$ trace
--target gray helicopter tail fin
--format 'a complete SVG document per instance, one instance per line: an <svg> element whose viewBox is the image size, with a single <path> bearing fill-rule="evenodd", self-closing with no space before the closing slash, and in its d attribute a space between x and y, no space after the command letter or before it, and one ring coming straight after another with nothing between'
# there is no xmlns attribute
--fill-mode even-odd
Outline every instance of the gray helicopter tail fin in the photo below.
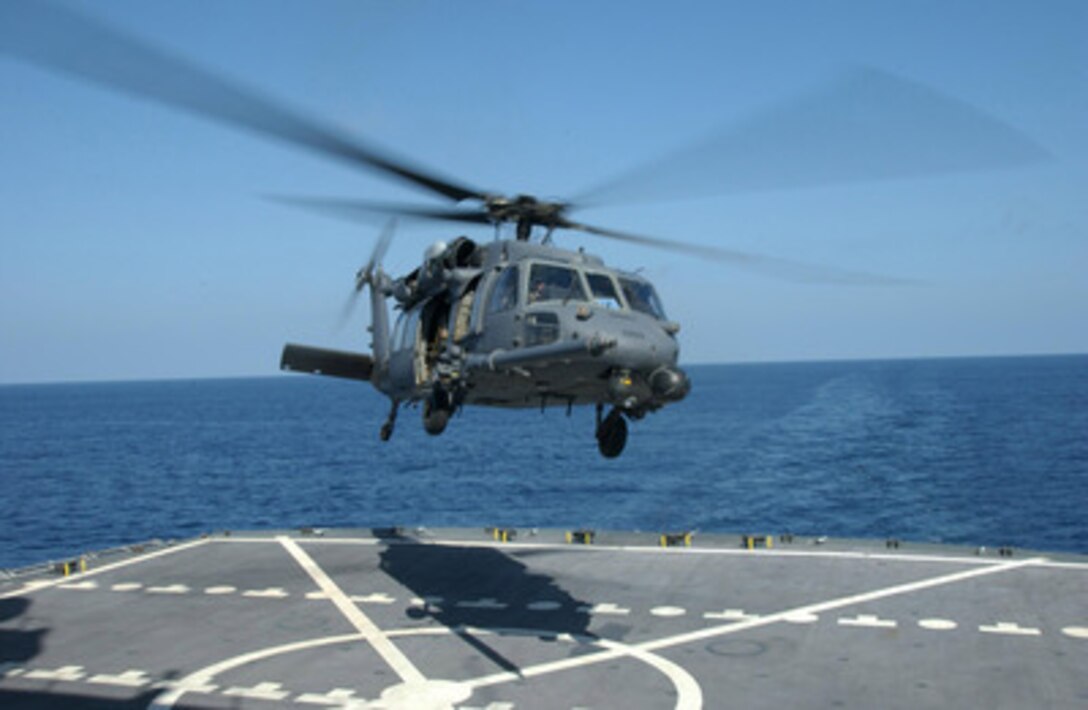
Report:
<svg viewBox="0 0 1088 710"><path fill-rule="evenodd" d="M371 303L371 322L370 329L372 337L371 345L374 360L380 368L384 368L388 365L391 347L388 314L385 301L388 278L379 269L372 278L372 283L370 291Z"/></svg>
<svg viewBox="0 0 1088 710"><path fill-rule="evenodd" d="M371 309L371 322L372 348L374 360L380 370L387 366L390 354L390 341L388 315L385 300L390 288L389 279L381 269L380 263L391 242L396 225L396 218L391 218L384 227L367 263L358 273L356 279L356 293L365 286L370 287Z"/></svg>

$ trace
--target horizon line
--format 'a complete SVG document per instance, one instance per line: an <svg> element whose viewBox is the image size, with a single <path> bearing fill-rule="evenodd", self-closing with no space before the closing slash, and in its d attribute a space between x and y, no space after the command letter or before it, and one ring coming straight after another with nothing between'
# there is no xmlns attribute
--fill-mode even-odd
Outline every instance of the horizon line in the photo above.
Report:
<svg viewBox="0 0 1088 710"><path fill-rule="evenodd" d="M815 364L897 362L939 360L967 360L1088 357L1088 352L1031 352L1025 353L1010 353L955 355L905 355L838 357L816 357L805 359L744 359L720 361L701 361L681 362L682 367L694 367ZM94 378L77 378L49 380L0 381L0 387L44 386L55 385L94 385L209 381L226 380L270 379L284 375L297 375L306 373L278 371L265 374L210 375L181 375L173 376L118 378L114 377Z"/></svg>

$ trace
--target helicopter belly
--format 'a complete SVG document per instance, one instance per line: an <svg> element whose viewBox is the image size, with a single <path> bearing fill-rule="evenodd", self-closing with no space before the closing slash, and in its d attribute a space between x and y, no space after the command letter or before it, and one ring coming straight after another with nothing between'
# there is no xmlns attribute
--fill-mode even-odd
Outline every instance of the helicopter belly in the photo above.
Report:
<svg viewBox="0 0 1088 710"><path fill-rule="evenodd" d="M600 363L572 363L555 364L539 367L493 372L482 372L472 377L465 398L465 403L518 408L591 404L607 399L608 382L607 371Z"/></svg>

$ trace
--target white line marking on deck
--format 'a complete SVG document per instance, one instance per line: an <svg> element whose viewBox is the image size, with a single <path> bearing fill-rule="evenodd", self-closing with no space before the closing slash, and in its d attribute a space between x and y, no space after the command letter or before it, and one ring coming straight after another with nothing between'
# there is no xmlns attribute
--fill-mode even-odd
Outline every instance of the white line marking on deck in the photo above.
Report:
<svg viewBox="0 0 1088 710"><path fill-rule="evenodd" d="M173 584L173 585L153 587L147 587L146 592L150 594L172 594L174 595L185 594L191 591L188 586L181 584Z"/></svg>
<svg viewBox="0 0 1088 710"><path fill-rule="evenodd" d="M677 695L675 710L700 710L703 706L703 698L700 686L691 674L684 668L662 657L635 646L629 646L600 638L597 642L612 651L621 651L622 655L628 655L655 668L664 675L674 684Z"/></svg>
<svg viewBox="0 0 1088 710"><path fill-rule="evenodd" d="M782 620L788 623L795 624L811 624L816 623L819 619L818 615L804 611L797 611L782 615Z"/></svg>
<svg viewBox="0 0 1088 710"><path fill-rule="evenodd" d="M567 670L604 662L627 655L632 651L653 651L733 634L787 620L792 617L799 618L837 609L956 583L967 580L1010 571L1039 563L1037 557L1025 560L972 569L879 589L864 593L839 598L782 611L755 619L711 627L644 642L619 650L615 649L521 668L519 674L503 672L466 681L475 688L516 681L522 678Z"/></svg>
<svg viewBox="0 0 1088 710"><path fill-rule="evenodd" d="M158 710L165 710L172 707L187 692L213 692L217 686L208 683L219 674L251 663L282 654L353 641L366 641L366 636L357 633L346 635L307 640L259 650L231 658L198 670L179 680L162 684L168 690L154 699L149 707Z"/></svg>
<svg viewBox="0 0 1088 710"><path fill-rule="evenodd" d="M155 707L159 697L167 697L174 693L178 697L185 693L210 694L214 693L218 690L219 686L205 682L194 675L175 681L162 681L157 683L152 686L154 688L160 688L167 691L165 694L157 697L150 707Z"/></svg>
<svg viewBox="0 0 1088 710"><path fill-rule="evenodd" d="M313 537L308 536L301 538L308 544L314 543L329 544L352 544L373 546L382 544L386 541L370 538L348 538L326 537ZM208 541L219 543L277 543L281 536L269 537L256 537L232 536L211 539Z"/></svg>
<svg viewBox="0 0 1088 710"><path fill-rule="evenodd" d="M1069 626L1062 629L1062 633L1070 637L1080 639L1088 639L1088 627Z"/></svg>
<svg viewBox="0 0 1088 710"><path fill-rule="evenodd" d="M238 588L228 585L222 585L205 588L204 593L207 595L212 595L214 596L231 594L236 592Z"/></svg>
<svg viewBox="0 0 1088 710"><path fill-rule="evenodd" d="M1088 571L1088 563L1076 562L1061 562L1049 560L1041 561L1038 566L1046 568L1075 570L1084 571Z"/></svg>
<svg viewBox="0 0 1088 710"><path fill-rule="evenodd" d="M130 669L116 675L100 674L90 677L87 682L95 684L101 684L135 688L142 687L150 684L150 678L146 672L141 670Z"/></svg>
<svg viewBox="0 0 1088 710"><path fill-rule="evenodd" d="M211 692L217 686L206 684L217 675L276 656L344 643L365 642L366 638L359 633L292 643L249 653L223 661L195 672L175 683L158 684L171 689L152 701L151 708L162 710L172 707L185 692ZM622 649L616 657L628 656L651 665L667 676L674 684L677 694L677 708L693 709L700 707L702 696L698 685L684 669L652 653L617 642L564 633L555 636L556 640L586 644L594 644L613 649ZM420 702L430 699L441 701L470 697L475 684L470 682L426 681L414 684L403 683L385 689L379 702L363 704L358 707L421 707ZM506 628L486 630L470 627L451 628L443 626L431 627L415 627L389 630L386 635L391 638L449 635L456 632L470 633L474 636L489 636L494 634L519 635L527 638L539 636L546 632L536 629ZM319 695L307 694L306 702L319 705ZM357 707L352 699L346 699L342 704L347 707ZM460 701L452 701L458 707Z"/></svg>
<svg viewBox="0 0 1088 710"><path fill-rule="evenodd" d="M682 616L686 614L686 610L683 608L672 606L661 606L650 609L650 615L669 618Z"/></svg>
<svg viewBox="0 0 1088 710"><path fill-rule="evenodd" d="M839 618L837 623L843 626L869 628L897 628L897 622L893 620L881 619L874 615L860 614L853 618L845 617Z"/></svg>
<svg viewBox="0 0 1088 710"><path fill-rule="evenodd" d="M386 605L394 603L396 601L394 597L384 593L373 593L368 595L356 596L351 596L350 598L352 602L371 604L381 604Z"/></svg>
<svg viewBox="0 0 1088 710"><path fill-rule="evenodd" d="M307 693L300 695L294 699L296 703L302 703L329 706L353 706L366 707L366 701L356 696L356 691L351 689L340 688L336 688L324 694Z"/></svg>
<svg viewBox="0 0 1088 710"><path fill-rule="evenodd" d="M98 588L98 585L97 581L91 580L86 581L66 583L58 585L58 588L73 590L94 590Z"/></svg>
<svg viewBox="0 0 1088 710"><path fill-rule="evenodd" d="M248 590L243 592L242 596L252 598L270 598L281 599L289 596L287 592L281 588L275 587L259 590Z"/></svg>
<svg viewBox="0 0 1088 710"><path fill-rule="evenodd" d="M977 566L1002 566L1006 560L978 556L892 553L840 550L764 549L747 550L743 549L701 547L683 548L661 548L658 544L636 545L602 545L574 546L562 543L534 543L518 542L498 543L491 541L420 539L413 539L409 544L443 546L562 551L571 553L622 552L657 554L721 555L751 557L760 556L806 558L821 558L911 562L931 562L961 564ZM375 545L382 544L380 540L360 538L305 538L307 544ZM1053 562L1046 558L1036 557L1031 559L1035 565L1043 567L1059 567L1088 570L1088 563L1065 563ZM220 543L275 543L278 538L232 538L209 540Z"/></svg>
<svg viewBox="0 0 1088 710"><path fill-rule="evenodd" d="M74 682L82 679L85 675L83 666L74 666L63 666L54 670L42 669L31 670L25 673L23 677L30 679L43 680L66 681Z"/></svg>
<svg viewBox="0 0 1088 710"><path fill-rule="evenodd" d="M23 589L27 591L31 591L56 585L61 584L64 580L32 580L25 584ZM4 596L0 596L0 598L4 598Z"/></svg>
<svg viewBox="0 0 1088 710"><path fill-rule="evenodd" d="M714 620L725 620L740 621L759 618L759 615L749 614L739 609L726 609L721 612L707 612L703 614L703 618Z"/></svg>
<svg viewBox="0 0 1088 710"><path fill-rule="evenodd" d="M116 592L122 592L135 591L140 589L144 586L140 583L134 582L126 582L112 585L110 589Z"/></svg>
<svg viewBox="0 0 1088 710"><path fill-rule="evenodd" d="M468 699L472 693L472 689L459 682L444 680L426 680L417 682L407 682L386 688L381 692L380 700L366 707L385 708L392 710L413 710L417 709L438 710L459 706L461 702Z"/></svg>
<svg viewBox="0 0 1088 710"><path fill-rule="evenodd" d="M677 695L675 707L678 710L697 710L703 707L703 699L701 689L696 680L682 667L662 657L641 648L606 639L593 639L581 638L582 641L603 646L606 650L597 654L524 668L518 675L506 672L474 680L467 681L463 683L473 690L509 680L520 680L556 671L588 664L579 663L579 659L588 658L596 659L602 656L617 658L628 656L647 664L659 671L673 683ZM560 634L557 639L575 641L574 637L568 634Z"/></svg>
<svg viewBox="0 0 1088 710"><path fill-rule="evenodd" d="M579 612L587 613L597 615L629 615L631 610L628 608L621 607L614 603L607 602L605 603L599 603L592 606L582 606L578 608Z"/></svg>
<svg viewBox="0 0 1088 710"><path fill-rule="evenodd" d="M279 542L330 599L350 623L359 631L400 678L407 683L420 683L426 681L425 677L411 662L385 635L347 596L335 583L296 542L286 537L279 537Z"/></svg>
<svg viewBox="0 0 1088 710"><path fill-rule="evenodd" d="M1033 558L1015 562L968 570L884 588L865 593L839 598L773 614L758 619L721 627L713 627L639 644L640 649L655 650L729 634L774 623L790 614L816 614L837 609L956 583L967 580L1002 573L1035 564L1038 560Z"/></svg>
<svg viewBox="0 0 1088 710"><path fill-rule="evenodd" d="M38 580L28 583L21 588L13 591L0 594L0 599L4 599L23 595L78 579L82 579L136 564L167 555L201 546L208 543L209 539L200 539L153 552L133 558L106 565L66 578L50 581L42 581Z"/></svg>
<svg viewBox="0 0 1088 710"><path fill-rule="evenodd" d="M993 625L983 625L979 626L979 631L985 633L1024 636L1037 636L1041 635L1041 631L1037 628L1027 627L1021 627L1017 624L1012 622L997 622Z"/></svg>
<svg viewBox="0 0 1088 710"><path fill-rule="evenodd" d="M280 683L268 682L259 683L251 688L239 687L232 687L224 691L223 694L229 696L275 701L286 699L290 693L282 690L282 686Z"/></svg>
<svg viewBox="0 0 1088 710"><path fill-rule="evenodd" d="M929 630L936 630L940 631L947 630L952 630L958 627L957 623L951 620L936 618L930 619L922 619L918 621L919 627Z"/></svg>

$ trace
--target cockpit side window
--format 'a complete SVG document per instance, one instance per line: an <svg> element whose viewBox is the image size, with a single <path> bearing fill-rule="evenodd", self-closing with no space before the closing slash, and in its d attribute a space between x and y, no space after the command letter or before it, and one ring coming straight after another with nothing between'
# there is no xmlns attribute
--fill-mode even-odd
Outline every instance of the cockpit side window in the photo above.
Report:
<svg viewBox="0 0 1088 710"><path fill-rule="evenodd" d="M474 322L473 316L478 313L479 309L477 296L481 279L478 275L466 287L452 314L453 341L459 343L471 332Z"/></svg>
<svg viewBox="0 0 1088 710"><path fill-rule="evenodd" d="M518 274L517 265L510 265L498 277L491 291L487 309L488 315L509 310L517 306Z"/></svg>
<svg viewBox="0 0 1088 710"><path fill-rule="evenodd" d="M401 314L397 322L392 340L394 350L397 351L410 349L414 347L419 328L420 312L419 308Z"/></svg>
<svg viewBox="0 0 1088 710"><path fill-rule="evenodd" d="M390 342L393 350L400 350L403 346L402 341L404 337L403 333L405 329L406 316L405 312L401 312L397 319Z"/></svg>
<svg viewBox="0 0 1088 710"><path fill-rule="evenodd" d="M575 270L561 266L549 264L538 263L532 265L530 272L528 297L527 302L531 304L549 301L586 301L587 297L579 275Z"/></svg>
<svg viewBox="0 0 1088 710"><path fill-rule="evenodd" d="M627 278L620 278L620 284L626 299L631 309L650 315L660 320L666 320L665 312L653 286L649 282Z"/></svg>
<svg viewBox="0 0 1088 710"><path fill-rule="evenodd" d="M596 273L587 273L586 275L593 299L597 304L610 309L617 309L621 308L621 303L612 278L606 274Z"/></svg>

